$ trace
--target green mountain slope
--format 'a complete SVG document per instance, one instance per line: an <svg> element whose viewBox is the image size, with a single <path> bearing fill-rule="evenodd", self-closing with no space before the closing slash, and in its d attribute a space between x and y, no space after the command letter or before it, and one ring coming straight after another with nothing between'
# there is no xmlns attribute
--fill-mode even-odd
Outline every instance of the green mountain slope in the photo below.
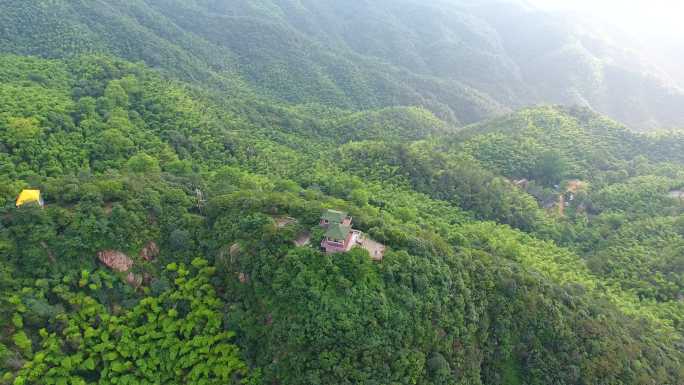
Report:
<svg viewBox="0 0 684 385"><path fill-rule="evenodd" d="M348 171L370 179L412 188L436 199L451 202L473 213L476 218L504 223L572 249L580 258L562 264L577 264L595 279L620 288L630 297L645 306L655 306L662 317L672 320L678 329L682 327L681 308L682 277L681 256L683 242L681 225L684 206L676 195L684 185L684 171L679 147L682 142L679 135L653 137L635 134L614 122L585 110L546 107L521 111L506 117L464 128L457 133L413 143L394 144L375 141L347 144L338 153L339 164Z"/></svg>
<svg viewBox="0 0 684 385"><path fill-rule="evenodd" d="M324 49L315 41L298 31L265 18L253 17L235 17L197 12L191 3L181 2L165 5L158 10L144 1L122 3L61 1L55 4L15 2L3 3L3 24L8 27L0 38L0 47L7 52L55 57L62 57L80 53L99 52L112 54L132 60L143 60L149 65L162 68L188 80L199 80L211 86L231 90L236 87L241 90L245 81L264 95L295 103L317 102L339 107L365 108L400 105L425 105L441 117L456 122L473 122L506 109L481 92L456 82L445 82L439 79L416 75L402 69L384 65L369 58L364 58L347 51L337 52ZM26 29L25 20L35 20L30 30Z"/></svg>
<svg viewBox="0 0 684 385"><path fill-rule="evenodd" d="M254 2L139 0L116 3L101 1L60 1L52 2L5 1L1 6L3 27L0 46L5 52L57 57L96 52L112 54L164 69L187 80L198 80L231 93L255 88L259 94L293 103L321 103L338 107L361 109L402 105L421 105L442 119L456 123L471 123L530 104L556 103L589 107L641 129L681 127L684 120L678 109L684 94L655 77L640 57L614 46L598 29L581 22L561 20L517 4L461 3L442 1L429 4L407 0L399 2L273 1Z"/></svg>
<svg viewBox="0 0 684 385"><path fill-rule="evenodd" d="M0 3L0 244L0 384L337 384L678 384L684 382L684 205L678 194L684 190L684 139L680 132L640 135L612 120L582 107L534 107L503 115L512 108L539 101L610 103L620 112L624 105L609 82L593 87L614 66L621 69L630 57L563 24L556 26L526 8L481 1L390 2L167 0L88 1L70 0L21 2L11 0ZM328 256L317 247L325 234L317 222L324 209L345 210L353 217L353 227L387 248L382 262L373 262L365 248ZM527 21L520 32L545 41L519 48L504 13ZM625 77L642 91L651 89L665 105L679 97L676 91L662 97L660 86L631 73ZM662 115L636 96L635 121L669 119L670 108ZM25 188L40 189L46 204L16 207L15 198ZM629 85L619 95L638 95Z"/></svg>
<svg viewBox="0 0 684 385"><path fill-rule="evenodd" d="M473 155L470 160L444 159L455 174L433 193L428 179L423 186L376 174L382 168L357 155L354 162L340 161L339 154L352 154L327 132L357 133L384 146L412 146L408 152L398 149L390 154L423 159L441 155L424 144L405 142L432 127L435 118L420 110L381 110L364 114L318 108L231 112L215 94L161 76L141 66L100 57L78 57L67 62L3 56L1 121L3 152L3 211L0 244L3 271L2 338L3 381L16 384L113 382L121 377L138 384L160 378L203 378L214 384L232 373L258 383L484 383L675 382L682 380L680 310L666 297L643 301L629 286L638 279L602 281L601 270L571 250L533 237L549 237L557 220L538 210L534 198L512 188ZM326 206L349 210L357 227L390 248L381 264L372 263L364 250L331 257L291 242L309 230L314 245L319 240L318 216ZM458 181L458 170L468 170L472 177L498 187L490 197L467 202L449 195L449 180ZM521 201L530 234L475 218L497 200L512 206L489 212L487 218L506 223L507 211ZM166 342L157 350L131 350L131 336L111 331L123 321L132 333L146 331ZM133 260L131 274L113 272L97 261L98 252L117 249ZM175 362L174 348L187 352L189 340L214 339L221 350L187 354L181 372L164 364ZM26 186L41 188L48 207L13 208L13 197ZM193 284L208 290L207 277L217 291L188 313L183 305ZM150 261L138 255L153 240L160 251ZM550 115L546 121L570 118L555 110L542 110L531 115ZM401 124L405 127L383 137L373 134ZM287 216L298 220L282 228L275 219ZM92 313L112 312L107 324ZM173 329L186 330L181 338L168 338ZM109 354L106 345L115 341L122 346ZM268 124L287 121L290 131ZM230 350L230 365L217 358ZM203 372L228 365L232 370ZM438 163L427 168L442 175ZM216 268L207 269L199 254ZM430 135L453 135L441 129ZM197 280L183 279L197 273Z"/></svg>
<svg viewBox="0 0 684 385"><path fill-rule="evenodd" d="M581 20L567 19L543 13L516 3L439 1L428 3L406 0L402 1L360 2L344 3L333 1L275 1L257 6L219 2L198 3L193 9L195 16L191 20L225 17L218 28L224 32L234 17L256 20L268 20L290 36L313 36L318 45L332 52L350 52L407 70L413 74L438 78L442 87L453 87L450 82L464 84L485 94L502 105L515 108L536 103L556 103L589 107L638 128L681 127L683 120L677 108L684 98L682 91L670 86L653 75L654 71L644 63L645 59L613 44L609 34ZM204 23L192 23L184 11L179 18L173 8L178 2L162 1L158 8L177 22L210 39L222 35L215 29L204 28ZM219 44L228 45L250 64L255 53L253 45L247 51L230 38L217 40ZM289 56L278 48L277 59L290 61ZM455 104L438 95L452 110ZM269 63L259 55L258 63ZM268 40L277 41L274 37L266 35Z"/></svg>
<svg viewBox="0 0 684 385"><path fill-rule="evenodd" d="M593 183L600 183L607 179L612 182L625 177L617 172L625 168L627 163L641 156L653 162L673 162L681 164L682 160L678 146L681 136L675 133L656 136L638 135L616 122L605 117L584 109L556 107L542 107L522 111L494 120L469 126L459 131L457 135L444 141L445 148L458 143L462 149L476 157L488 167L510 178L523 178L534 179L536 173L540 173L539 164L530 154L544 154L550 151L564 164L564 169L559 177L571 177L589 180Z"/></svg>

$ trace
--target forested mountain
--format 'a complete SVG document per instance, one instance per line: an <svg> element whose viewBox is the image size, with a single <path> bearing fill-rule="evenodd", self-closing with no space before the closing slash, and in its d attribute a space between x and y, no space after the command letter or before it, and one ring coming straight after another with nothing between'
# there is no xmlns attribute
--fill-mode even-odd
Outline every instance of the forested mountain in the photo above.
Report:
<svg viewBox="0 0 684 385"><path fill-rule="evenodd" d="M640 66L625 72L631 57L574 25L559 24L525 5L494 5L487 1L396 2L171 0L7 1L0 7L0 384L543 384L684 384L684 136L680 131L640 134L586 106L620 117L635 125L659 122L664 129L678 121L677 111L663 107L681 97L642 76ZM345 210L353 219L353 227L387 248L381 261L373 261L365 248L327 255L318 247L325 234L318 221L326 209ZM25 189L39 190L45 204L14 204ZM582 106L527 106L539 102L574 103L582 98ZM586 58L596 83L586 82ZM622 80L609 80L611 71L622 71Z"/></svg>
<svg viewBox="0 0 684 385"><path fill-rule="evenodd" d="M142 60L149 66L162 68L186 79L201 80L210 85L236 91L248 84L260 94L295 103L319 102L338 107L360 109L401 105L421 105L445 120L455 123L470 123L531 104L554 103L589 107L639 129L683 127L684 119L678 107L684 102L683 91L658 79L644 57L611 43L610 35L583 21L543 13L523 4L486 1L463 2L448 0L429 2L410 0L364 2L267 0L261 1L218 1L132 0L123 2L63 0L48 2L5 1L1 5L0 48L7 52L55 57L94 52L114 54L133 61Z"/></svg>

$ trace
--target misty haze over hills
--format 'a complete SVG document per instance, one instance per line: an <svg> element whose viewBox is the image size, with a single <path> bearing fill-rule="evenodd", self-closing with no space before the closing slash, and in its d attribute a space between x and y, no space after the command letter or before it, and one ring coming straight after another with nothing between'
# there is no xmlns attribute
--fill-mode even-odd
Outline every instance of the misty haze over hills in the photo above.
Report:
<svg viewBox="0 0 684 385"><path fill-rule="evenodd" d="M684 127L684 117L679 107L684 101L684 92L656 76L653 56L623 43L627 40L576 17L541 11L528 4L514 2L437 0L429 2L411 0L362 2L269 0L256 2L243 0L228 2L204 1L138 0L123 4L99 1L59 1L48 9L38 3L20 7L17 0L1 3L3 32L0 36L0 48L10 52L61 57L86 52L107 52L194 77L212 72L252 85L260 94L293 103L319 102L358 108L398 105L423 105L445 120L460 123L470 123L528 105L557 104L587 106L637 129ZM663 64L660 69L677 68Z"/></svg>

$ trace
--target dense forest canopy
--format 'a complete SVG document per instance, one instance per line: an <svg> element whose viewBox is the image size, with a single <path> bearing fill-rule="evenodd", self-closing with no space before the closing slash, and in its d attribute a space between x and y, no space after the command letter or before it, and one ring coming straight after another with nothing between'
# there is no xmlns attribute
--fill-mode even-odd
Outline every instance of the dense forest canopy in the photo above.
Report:
<svg viewBox="0 0 684 385"><path fill-rule="evenodd" d="M647 68L629 65L631 56L569 23L560 23L527 6L486 1L378 2L243 0L7 1L0 3L0 384L425 384L684 384L684 133L675 130L639 133L630 128L672 128L684 122L680 93L645 75ZM326 209L342 210L352 216L354 229L386 247L382 261L375 261L359 246L347 253L325 254L318 247L325 234L318 221ZM25 189L39 190L43 201L16 206L16 198Z"/></svg>
<svg viewBox="0 0 684 385"><path fill-rule="evenodd" d="M128 0L123 2L66 0L34 1L7 0L0 4L0 47L4 52L60 58L93 53L107 53L158 68L178 76L238 95L252 92L292 103L320 103L336 107L363 109L404 105L423 105L441 119L454 123L472 123L532 104L551 103L586 106L639 129L674 128L684 125L679 107L684 100L684 91L662 80L656 67L634 53L638 47L616 45L614 35L582 19L545 13L518 2L441 0L428 2L412 0L366 2L330 0L249 0L227 1Z"/></svg>

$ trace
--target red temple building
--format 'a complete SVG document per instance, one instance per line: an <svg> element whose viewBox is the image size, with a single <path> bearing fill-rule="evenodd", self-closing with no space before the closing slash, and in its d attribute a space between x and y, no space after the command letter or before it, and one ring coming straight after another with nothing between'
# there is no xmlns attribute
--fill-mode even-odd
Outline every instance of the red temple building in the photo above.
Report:
<svg viewBox="0 0 684 385"><path fill-rule="evenodd" d="M353 247L357 246L367 250L371 258L375 261L382 261L385 253L386 247L382 244L371 239L360 231L352 229L352 218L343 212L334 210L327 210L322 214L319 225L327 230L321 244L321 248L327 253L344 253L350 251Z"/></svg>
<svg viewBox="0 0 684 385"><path fill-rule="evenodd" d="M321 215L320 226L327 229L325 236L321 243L321 248L328 253L348 252L357 242L360 233L352 229L351 224L353 219L343 212L332 210L328 210Z"/></svg>

